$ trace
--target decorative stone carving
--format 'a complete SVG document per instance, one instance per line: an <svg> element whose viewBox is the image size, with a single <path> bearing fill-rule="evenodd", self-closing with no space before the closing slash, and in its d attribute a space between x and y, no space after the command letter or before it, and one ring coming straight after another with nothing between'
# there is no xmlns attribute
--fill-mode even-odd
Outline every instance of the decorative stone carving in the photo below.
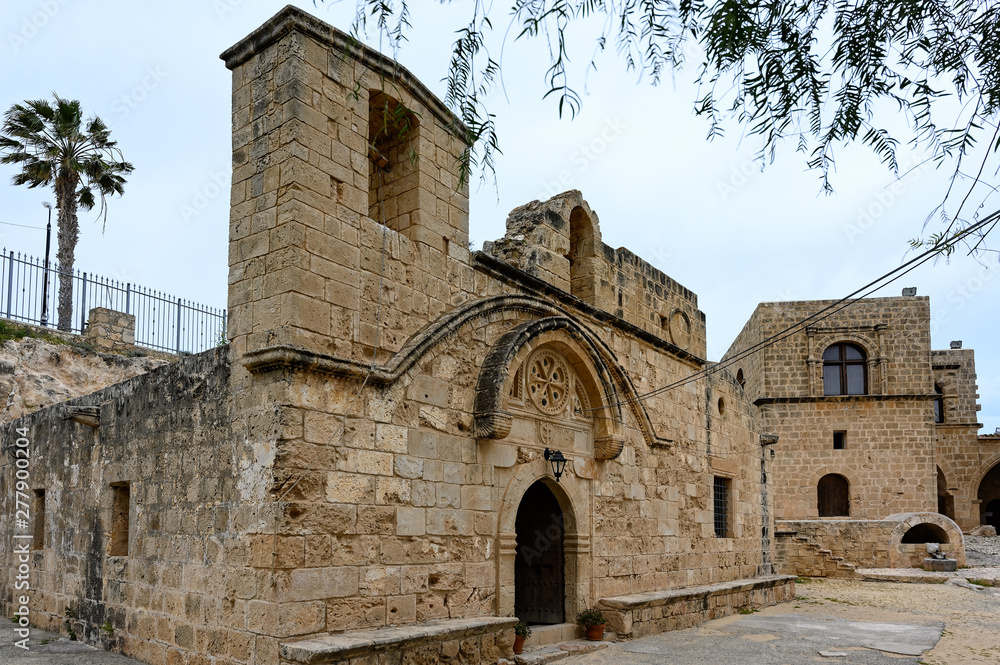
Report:
<svg viewBox="0 0 1000 665"><path fill-rule="evenodd" d="M502 439L508 437L513 422L513 418L511 414L503 411L497 411L485 414L477 414L475 417L475 429L477 438L488 439Z"/></svg>
<svg viewBox="0 0 1000 665"><path fill-rule="evenodd" d="M594 458L600 460L609 460L618 457L622 451L624 442L621 437L614 436L597 438L594 441Z"/></svg>
<svg viewBox="0 0 1000 665"><path fill-rule="evenodd" d="M558 354L547 349L541 349L532 356L528 363L528 377L527 381L528 393L532 402L539 411L548 415L558 415L564 411L572 388L572 381L569 370L564 361Z"/></svg>
<svg viewBox="0 0 1000 665"><path fill-rule="evenodd" d="M546 447L551 446L553 441L553 428L550 423L538 421L537 426L537 430L539 442Z"/></svg>

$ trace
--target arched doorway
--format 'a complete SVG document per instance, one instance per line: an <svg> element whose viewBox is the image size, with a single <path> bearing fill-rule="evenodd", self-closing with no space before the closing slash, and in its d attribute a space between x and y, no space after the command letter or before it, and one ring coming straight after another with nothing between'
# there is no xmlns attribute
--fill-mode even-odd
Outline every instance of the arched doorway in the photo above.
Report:
<svg viewBox="0 0 1000 665"><path fill-rule="evenodd" d="M820 479L817 488L818 517L849 517L849 484L846 478L838 474L827 474Z"/></svg>
<svg viewBox="0 0 1000 665"><path fill-rule="evenodd" d="M986 473L979 485L977 497L980 501L981 511L981 524L988 524L994 526L1000 531L1000 464L997 464Z"/></svg>
<svg viewBox="0 0 1000 665"><path fill-rule="evenodd" d="M985 515L986 519L985 523L994 526L1000 532L1000 499L995 499L988 502L985 507Z"/></svg>
<svg viewBox="0 0 1000 665"><path fill-rule="evenodd" d="M952 494L948 492L946 478L940 467L937 467L937 486L938 512L953 520L955 519L954 510L954 498Z"/></svg>
<svg viewBox="0 0 1000 665"><path fill-rule="evenodd" d="M565 619L565 570L564 541L565 529L563 513L555 496L543 481L537 481L528 488L520 502L515 522L516 550L514 571L515 591L515 614L520 620L530 624L554 624L563 623Z"/></svg>

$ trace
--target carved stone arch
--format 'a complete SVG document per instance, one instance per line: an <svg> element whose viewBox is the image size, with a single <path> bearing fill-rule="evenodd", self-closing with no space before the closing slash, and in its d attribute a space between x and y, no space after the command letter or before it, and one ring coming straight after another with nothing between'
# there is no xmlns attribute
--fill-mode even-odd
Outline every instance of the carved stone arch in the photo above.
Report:
<svg viewBox="0 0 1000 665"><path fill-rule="evenodd" d="M879 346L875 339L862 333L852 332L850 333L827 333L817 338L814 347L817 359L822 359L822 354L829 346L843 342L856 344L864 350L868 358L877 357L881 354Z"/></svg>
<svg viewBox="0 0 1000 665"><path fill-rule="evenodd" d="M510 390L509 382L522 362L537 348L548 345L560 351L569 361L588 392L588 398L593 408L595 455L600 459L612 459L620 453L624 439L624 426L621 402L626 397L620 394L616 373L622 373L620 368L609 365L585 329L568 317L548 317L519 325L502 335L491 348L481 369L475 396L474 414L477 438L502 439L508 435L513 421L513 415L504 409L504 401Z"/></svg>
<svg viewBox="0 0 1000 665"><path fill-rule="evenodd" d="M563 513L566 578L565 608L567 618L590 606L591 552L591 537L592 533L589 480L578 477L569 463L559 483L553 480L549 463L543 459L538 458L530 462L517 465L513 476L504 490L498 514L497 585L497 616L512 616L514 611L515 563L517 541L515 524L518 509L525 494L531 486L540 481L553 493Z"/></svg>

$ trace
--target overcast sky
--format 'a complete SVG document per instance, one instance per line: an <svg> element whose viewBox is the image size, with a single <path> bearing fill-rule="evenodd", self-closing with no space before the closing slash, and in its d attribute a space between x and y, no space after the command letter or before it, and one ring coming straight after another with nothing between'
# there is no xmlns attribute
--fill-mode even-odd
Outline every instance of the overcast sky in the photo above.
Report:
<svg viewBox="0 0 1000 665"><path fill-rule="evenodd" d="M942 199L947 174L925 166L899 182L864 149L838 149L834 196L821 195L819 180L789 144L763 172L753 158L757 144L731 124L724 138L706 142L707 124L692 112L696 91L686 70L656 88L626 72L619 60L607 56L587 79L582 113L575 120L559 119L553 102L541 100L546 88L538 63L547 56L542 45L519 47L508 39L503 55L505 90L492 97L503 155L498 156L496 185L473 182L470 231L475 244L502 236L509 209L569 189L580 189L599 217L605 243L629 248L696 293L707 317L709 358L719 360L759 301L840 298L901 263L929 211ZM230 73L217 56L277 12L285 3L268 0L184 0L143 3L90 0L7 0L0 22L0 107L57 93L81 101L86 112L99 114L111 127L127 159L135 165L123 198L112 200L105 232L93 213L82 213L77 267L220 307L226 304L228 199L230 174ZM983 433L1000 427L1000 353L995 346L1000 290L995 253L976 261L963 255L916 270L877 295L898 295L904 285L932 298L934 348L945 348L955 339L976 350ZM412 0L414 29L397 58L441 97L453 33L467 19L458 12L466 3L438 4ZM44 251L45 200L53 201L52 192L9 186L12 167L0 167L0 246L40 256ZM325 4L293 3L342 29L348 29L354 10L353 0ZM581 73L593 43L584 32L576 61ZM498 11L497 30L494 58L508 21Z"/></svg>

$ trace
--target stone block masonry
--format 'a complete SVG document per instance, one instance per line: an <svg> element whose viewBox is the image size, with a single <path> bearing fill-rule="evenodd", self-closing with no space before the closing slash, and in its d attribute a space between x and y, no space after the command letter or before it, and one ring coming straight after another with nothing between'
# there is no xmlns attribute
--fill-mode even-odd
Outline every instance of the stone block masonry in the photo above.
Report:
<svg viewBox="0 0 1000 665"><path fill-rule="evenodd" d="M515 617L532 623L568 621L601 599L734 583L735 596L711 596L709 613L685 612L684 623L722 615L746 603L787 597L792 582L772 576L771 464L753 405L727 372L704 375L704 320L695 295L629 251L603 246L596 214L575 190L512 212L507 235L488 252L469 253L467 187L458 179L468 131L423 85L397 64L296 8L288 7L222 56L233 73L233 183L230 235L229 345L18 421L48 446L34 462L47 513L38 565L38 623L59 628L67 605L83 638L155 664L270 665L280 662L495 662L508 654ZM557 482L544 450L559 450L568 462ZM640 393L691 377L685 387L639 400ZM679 625L659 617L642 625L653 631ZM0 469L10 483L10 455Z"/></svg>
<svg viewBox="0 0 1000 665"><path fill-rule="evenodd" d="M84 334L84 339L97 350L107 352L130 350L135 348L135 316L105 308L92 308L89 313L87 329Z"/></svg>

